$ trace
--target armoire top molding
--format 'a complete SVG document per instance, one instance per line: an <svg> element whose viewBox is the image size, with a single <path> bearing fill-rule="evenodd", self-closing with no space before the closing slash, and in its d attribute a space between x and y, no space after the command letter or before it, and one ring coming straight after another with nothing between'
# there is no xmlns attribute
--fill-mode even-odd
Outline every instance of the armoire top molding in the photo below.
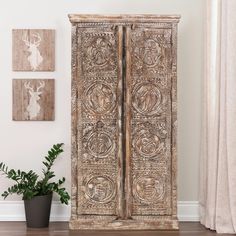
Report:
<svg viewBox="0 0 236 236"><path fill-rule="evenodd" d="M160 22L174 22L178 23L181 16L179 15L164 15L144 14L130 14L112 15L108 15L88 14L69 14L68 16L70 20L71 23L84 22L90 23L91 22L112 22L110 23L117 22L124 22L122 21L129 22L140 22L144 23L146 22L148 23L157 21Z"/></svg>

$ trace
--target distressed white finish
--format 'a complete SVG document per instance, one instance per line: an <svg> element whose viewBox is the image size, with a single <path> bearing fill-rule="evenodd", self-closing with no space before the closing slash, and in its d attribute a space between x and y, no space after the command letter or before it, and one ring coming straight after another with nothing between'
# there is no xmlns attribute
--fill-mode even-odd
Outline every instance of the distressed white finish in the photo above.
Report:
<svg viewBox="0 0 236 236"><path fill-rule="evenodd" d="M177 102L177 25L180 15L90 15L69 15L72 26L72 181L72 211L70 225L70 229L178 229L177 208L176 162L177 158L177 149L176 138ZM96 143L92 147L91 143Z"/></svg>
<svg viewBox="0 0 236 236"><path fill-rule="evenodd" d="M40 65L43 61L43 57L42 57L40 52L38 48L39 47L41 42L41 38L38 32L37 34L33 34L33 40L29 39L25 33L24 37L21 39L23 40L25 44L28 48L27 51L31 54L28 56L28 60L30 64L32 70L35 71Z"/></svg>
<svg viewBox="0 0 236 236"><path fill-rule="evenodd" d="M40 98L40 94L41 95L43 91L39 89L43 89L45 86L45 82L39 82L39 85L35 91L31 85L30 87L30 82L26 83L25 81L24 86L28 91L30 95L29 105L27 107L27 112L29 113L30 119L33 119L37 117L40 112L41 107L40 106L39 102Z"/></svg>

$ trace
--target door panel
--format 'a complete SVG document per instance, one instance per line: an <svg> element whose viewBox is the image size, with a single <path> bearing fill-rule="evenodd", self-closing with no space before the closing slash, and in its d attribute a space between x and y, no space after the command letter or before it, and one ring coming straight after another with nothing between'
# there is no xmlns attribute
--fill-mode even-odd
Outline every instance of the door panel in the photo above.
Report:
<svg viewBox="0 0 236 236"><path fill-rule="evenodd" d="M78 215L122 215L123 208L122 201L122 176L121 167L123 164L121 139L122 141L121 122L122 77L122 68L121 64L122 50L122 30L119 28L115 28L110 25L106 27L77 28L78 42L77 62L78 68L78 89L78 128L78 208Z"/></svg>
<svg viewBox="0 0 236 236"><path fill-rule="evenodd" d="M127 160L126 175L127 213L128 218L132 216L159 215L171 215L171 122L171 77L172 73L171 38L171 29L141 28L137 26L132 29L127 27L126 36L126 46L127 50L126 57L126 138L126 162Z"/></svg>

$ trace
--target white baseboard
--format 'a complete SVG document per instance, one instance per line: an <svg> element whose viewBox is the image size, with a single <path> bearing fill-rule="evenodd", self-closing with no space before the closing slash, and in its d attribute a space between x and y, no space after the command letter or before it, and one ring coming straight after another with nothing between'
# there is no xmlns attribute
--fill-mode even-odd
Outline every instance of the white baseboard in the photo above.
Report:
<svg viewBox="0 0 236 236"><path fill-rule="evenodd" d="M0 201L0 221L25 221L25 218L23 201ZM199 205L197 201L179 201L178 204L178 217L180 221L199 221ZM60 202L54 201L52 204L51 214L50 221L69 221L70 215L70 206L67 206L63 204L60 204Z"/></svg>
<svg viewBox="0 0 236 236"><path fill-rule="evenodd" d="M25 221L24 205L23 201L0 201L0 221ZM70 215L70 206L67 206L57 201L53 201L51 211L50 221L69 221Z"/></svg>
<svg viewBox="0 0 236 236"><path fill-rule="evenodd" d="M179 201L178 204L178 217L180 221L184 221L195 222L200 221L199 210L199 202L197 201Z"/></svg>

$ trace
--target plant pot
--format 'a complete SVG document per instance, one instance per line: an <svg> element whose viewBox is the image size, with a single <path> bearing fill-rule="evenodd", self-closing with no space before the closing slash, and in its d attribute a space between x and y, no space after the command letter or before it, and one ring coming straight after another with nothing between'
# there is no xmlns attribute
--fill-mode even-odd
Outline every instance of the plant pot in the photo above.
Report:
<svg viewBox="0 0 236 236"><path fill-rule="evenodd" d="M30 200L24 200L25 212L27 227L34 228L39 228L48 227L49 223L50 214L51 208L52 196L53 194L52 193L50 194L41 196L37 196Z"/></svg>

